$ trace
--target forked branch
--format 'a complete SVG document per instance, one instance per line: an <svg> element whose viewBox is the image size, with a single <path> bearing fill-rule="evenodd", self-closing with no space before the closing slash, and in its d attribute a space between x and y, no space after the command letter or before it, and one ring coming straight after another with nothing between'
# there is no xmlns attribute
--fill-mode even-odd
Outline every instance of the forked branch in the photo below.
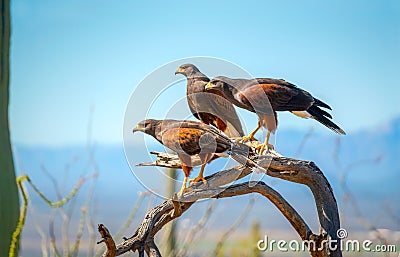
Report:
<svg viewBox="0 0 400 257"><path fill-rule="evenodd" d="M312 162L305 161L282 157L277 153L273 151L268 156L250 157L264 169L267 175L307 186L311 190L315 200L321 230L320 234L314 234L300 215L278 192L261 181L257 182L248 182L237 184L232 184L237 180L246 176L252 172L251 168L240 165L230 169L220 171L207 177L207 185L202 184L189 186L190 190L179 197L165 201L147 212L143 221L132 236L116 246L116 256L129 251L138 251L140 256L144 256L145 251L148 256L162 256L154 241L154 236L169 222L179 217L186 211L198 200L208 198L220 198L231 197L253 193L258 193L269 199L287 219L299 235L302 240L312 241L314 245L310 249L311 256L343 256L339 248L328 247L326 239L335 240L339 246L340 242L336 233L340 226L337 204L331 187L324 175L316 165ZM157 156L156 162L139 164L139 166L158 166L172 168L180 168L180 162L176 155L157 152L151 152Z"/></svg>

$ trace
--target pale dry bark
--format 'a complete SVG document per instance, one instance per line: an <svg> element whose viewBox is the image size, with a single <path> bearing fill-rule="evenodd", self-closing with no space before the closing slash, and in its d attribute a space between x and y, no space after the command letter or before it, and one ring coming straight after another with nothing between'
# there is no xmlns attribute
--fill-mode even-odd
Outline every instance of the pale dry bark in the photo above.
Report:
<svg viewBox="0 0 400 257"><path fill-rule="evenodd" d="M250 157L263 168L267 175L296 183L305 185L309 187L314 197L319 218L320 234L314 234L299 213L275 190L261 181L252 183L247 182L238 184L231 184L235 181L248 175L252 172L251 168L240 165L230 169L220 171L207 177L207 185L201 184L189 187L193 189L187 192L181 197L165 201L147 212L143 221L132 236L116 246L116 256L129 251L138 251L140 256L144 256L144 252L149 256L162 256L154 241L154 236L169 222L177 218L191 207L197 200L209 198L220 198L231 197L253 193L258 193L271 201L285 217L303 240L314 241L318 248L310 251L311 256L333 256L338 257L342 256L340 249L330 249L322 243L328 238L335 240L340 244L336 233L340 226L337 204L331 186L319 168L312 162L282 157L273 151L266 156ZM139 164L139 166L158 166L172 168L180 168L180 163L177 156L164 153L151 152L157 156L156 162ZM106 251L103 256L108 256Z"/></svg>

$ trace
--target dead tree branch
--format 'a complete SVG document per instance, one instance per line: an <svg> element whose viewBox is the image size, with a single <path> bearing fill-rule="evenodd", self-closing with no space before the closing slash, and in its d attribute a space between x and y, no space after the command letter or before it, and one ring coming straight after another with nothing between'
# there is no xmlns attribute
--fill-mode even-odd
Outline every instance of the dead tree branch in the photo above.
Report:
<svg viewBox="0 0 400 257"><path fill-rule="evenodd" d="M115 243L107 228L102 224L99 224L98 226L98 230L101 235L102 238L103 239L96 244L104 243L103 242L105 243L107 247L107 251L106 252L103 256L109 257L113 257L116 256L116 248Z"/></svg>
<svg viewBox="0 0 400 257"><path fill-rule="evenodd" d="M116 246L116 256L129 251L138 251L140 256L144 256L144 252L151 257L161 255L154 241L154 236L167 223L177 218L190 208L197 200L208 198L222 198L254 193L258 193L269 199L289 221L302 240L312 241L315 245L310 250L311 256L342 256L340 249L327 248L327 237L341 245L336 233L340 226L337 204L331 187L326 178L317 166L312 162L282 157L274 151L270 155L257 157L250 157L266 170L267 175L307 186L311 190L315 200L320 224L320 234L314 234L300 215L278 192L261 181L252 183L247 182L231 185L237 180L246 176L252 172L251 168L240 165L230 169L220 171L207 177L207 185L201 184L191 186L189 191L179 198L165 201L147 212L143 221L132 236ZM164 153L151 152L157 156L157 160L152 163L143 163L138 166L158 166L172 168L180 168L180 163L177 156Z"/></svg>

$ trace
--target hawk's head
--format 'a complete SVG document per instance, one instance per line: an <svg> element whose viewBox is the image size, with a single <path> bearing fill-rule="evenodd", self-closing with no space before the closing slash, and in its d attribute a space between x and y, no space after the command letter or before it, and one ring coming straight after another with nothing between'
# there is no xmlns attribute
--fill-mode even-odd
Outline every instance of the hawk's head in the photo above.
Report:
<svg viewBox="0 0 400 257"><path fill-rule="evenodd" d="M177 74L181 74L185 76L186 77L190 77L194 75L198 72L200 72L198 68L195 65L191 64L183 64L176 70L175 75Z"/></svg>
<svg viewBox="0 0 400 257"><path fill-rule="evenodd" d="M135 127L132 132L134 133L138 131L154 136L157 127L160 122L159 120L151 119L147 119L138 123Z"/></svg>

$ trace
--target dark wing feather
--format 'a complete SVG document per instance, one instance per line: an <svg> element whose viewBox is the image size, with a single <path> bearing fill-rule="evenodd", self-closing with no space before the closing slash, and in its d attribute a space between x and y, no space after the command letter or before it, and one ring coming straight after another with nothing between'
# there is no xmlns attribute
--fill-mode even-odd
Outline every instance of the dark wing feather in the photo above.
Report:
<svg viewBox="0 0 400 257"><path fill-rule="evenodd" d="M258 78L254 79L256 80L258 84L275 84L283 86L290 88L297 88L297 86L291 83L286 81L283 79L264 78L263 78Z"/></svg>
<svg viewBox="0 0 400 257"><path fill-rule="evenodd" d="M185 153L191 155L197 154L201 151L198 140L201 135L198 130L190 130L182 128L171 128L164 131L162 135L162 141L163 145L180 154L184 154Z"/></svg>
<svg viewBox="0 0 400 257"><path fill-rule="evenodd" d="M162 122L164 124L161 132L161 140L164 145L178 153L185 153L192 155L202 152L209 153L220 153L229 149L231 144L229 138L222 135L214 128L205 124L192 121L186 121L166 120Z"/></svg>
<svg viewBox="0 0 400 257"><path fill-rule="evenodd" d="M327 104L320 100L316 98L314 98L314 105L321 107L326 108L330 110L332 110L332 108Z"/></svg>
<svg viewBox="0 0 400 257"><path fill-rule="evenodd" d="M204 79L199 80L195 79L189 79L187 87L187 100L191 111L194 116L207 124L211 124L217 127L224 132L230 137L239 137L244 135L241 123L236 111L231 103L215 92L205 92L204 88L208 81ZM218 117L222 122L222 124L217 122Z"/></svg>
<svg viewBox="0 0 400 257"><path fill-rule="evenodd" d="M332 118L331 114L330 114L324 110L320 108L316 105L315 104L313 105L307 110L312 109L313 109L322 115L327 117L331 119L332 119Z"/></svg>
<svg viewBox="0 0 400 257"><path fill-rule="evenodd" d="M233 85L240 90L249 87L253 86L257 84L275 84L283 86L290 88L298 88L293 84L284 80L284 79L265 78L245 79L232 79L225 77L219 76L221 77L215 77L225 82L226 83Z"/></svg>
<svg viewBox="0 0 400 257"><path fill-rule="evenodd" d="M331 110L330 106L317 98L313 98L311 94L282 79L260 78L251 80L241 79L233 79L221 76L215 78L234 87L229 89L232 94L224 96L239 107L252 111L257 113L261 121L265 119L263 114L270 115L272 111L307 111L315 119L338 134L346 134L343 130L329 119L333 117L329 113L319 107ZM262 93L260 88L262 88Z"/></svg>
<svg viewBox="0 0 400 257"><path fill-rule="evenodd" d="M254 112L271 113L271 107L276 111L300 111L305 110L313 104L314 99L309 93L282 79L263 78L251 79L233 79L221 76L215 78L224 82L233 87L235 92L233 94L235 98L239 103L235 103L240 107ZM246 106L240 106L241 103Z"/></svg>
<svg viewBox="0 0 400 257"><path fill-rule="evenodd" d="M307 110L308 113L312 115L313 118L333 131L339 134L344 135L346 134L340 127L326 117L320 112L322 110L314 105Z"/></svg>
<svg viewBox="0 0 400 257"><path fill-rule="evenodd" d="M270 84L260 84L263 88L265 93L267 94L272 106L275 111L300 111L308 109L312 105L314 101L313 97L307 92L283 80L276 80L275 79L276 83Z"/></svg>
<svg viewBox="0 0 400 257"><path fill-rule="evenodd" d="M162 144L178 153L178 155L184 156L185 154L194 155L201 153L220 153L228 151L234 159L240 163L250 167L257 166L254 162L249 159L248 155L251 150L247 145L237 142L232 141L224 135L220 134L218 130L211 126L199 122L184 120L185 121L173 120L164 120L158 124L159 128L158 129L161 140L159 140ZM200 143L201 139L203 140L203 144ZM215 156L212 158L216 158L219 156Z"/></svg>
<svg viewBox="0 0 400 257"><path fill-rule="evenodd" d="M277 84L257 84L247 88L241 92L241 100L243 103L243 95L247 100L247 105L251 105L254 111L268 114L271 113L271 106L274 111L298 111L307 110L313 103L313 99L311 95L305 91L298 88L292 88L284 86Z"/></svg>
<svg viewBox="0 0 400 257"><path fill-rule="evenodd" d="M262 78L258 78L256 79L259 84L274 84L289 88L294 90L294 91L298 90L302 94L306 94L310 96L311 96L308 92L299 88L295 85L282 79ZM330 106L324 102L316 98L313 98L314 102L313 104L320 107L327 108L327 109L332 110Z"/></svg>
<svg viewBox="0 0 400 257"><path fill-rule="evenodd" d="M187 90L186 94L189 107L191 112L197 119L202 119L198 115L199 112L201 112L199 107L201 107L197 100L194 96L199 93L203 92L205 86L208 82L208 78L207 77L202 79L203 78L189 79L187 81Z"/></svg>
<svg viewBox="0 0 400 257"><path fill-rule="evenodd" d="M237 113L232 103L219 94L215 93L211 93L208 95L209 99L210 107L217 117L223 121L226 125L224 132L230 137L240 137L244 135L243 128Z"/></svg>

